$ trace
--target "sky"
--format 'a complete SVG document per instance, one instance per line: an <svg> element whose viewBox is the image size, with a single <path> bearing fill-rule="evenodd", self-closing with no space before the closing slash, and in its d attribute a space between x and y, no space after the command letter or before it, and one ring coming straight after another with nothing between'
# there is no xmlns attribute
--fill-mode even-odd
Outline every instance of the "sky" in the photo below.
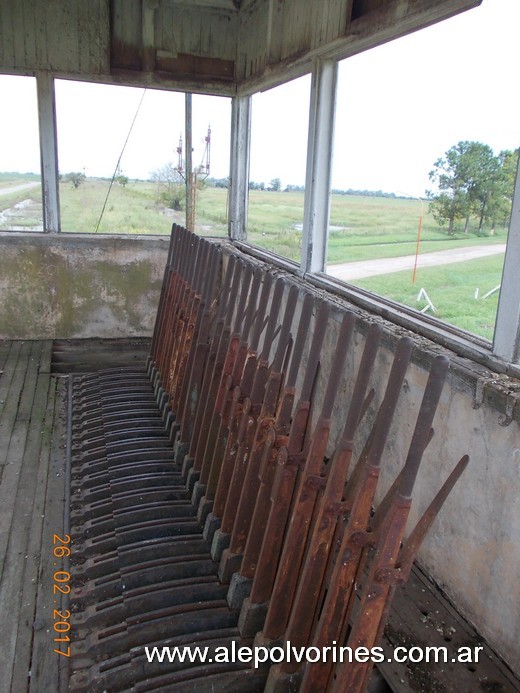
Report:
<svg viewBox="0 0 520 693"><path fill-rule="evenodd" d="M341 62L339 68L333 171L333 188L378 190L419 197L430 187L428 175L436 159L459 140L478 140L491 146L496 152L520 146L520 91L516 88L519 57L520 0L484 0L481 6L438 24ZM91 176L112 176L143 94L142 89L56 80L56 92L60 172L82 171ZM304 184L309 101L311 80L309 75L253 97L251 165L250 180L269 182L273 177L281 178L283 184ZM184 125L184 94L147 89L121 161L121 170L131 178L148 178L154 170L177 158L176 150ZM9 109L0 109L0 171L39 171L39 158L35 79L0 75L0 87ZM212 130L211 175L217 178L228 176L229 162L231 101L227 98L193 95L193 124L194 164L201 163L208 126Z"/></svg>

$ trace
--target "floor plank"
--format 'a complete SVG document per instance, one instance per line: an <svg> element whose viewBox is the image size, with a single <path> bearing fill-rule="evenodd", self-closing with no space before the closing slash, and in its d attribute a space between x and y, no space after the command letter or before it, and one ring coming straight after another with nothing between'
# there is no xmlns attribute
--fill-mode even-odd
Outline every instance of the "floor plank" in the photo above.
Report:
<svg viewBox="0 0 520 693"><path fill-rule="evenodd" d="M13 342L6 340L0 340L0 375L2 375L4 366L7 360Z"/></svg>
<svg viewBox="0 0 520 693"><path fill-rule="evenodd" d="M42 529L46 522L46 507L50 453L53 443L52 436L55 429L56 379L51 376L52 341L17 341L0 343L0 591L0 612L2 616L2 627L0 631L0 678L2 690L27 691L31 668L31 651L39 568L42 551ZM63 518L63 493L57 497ZM61 463L64 468L64 454L57 448ZM56 676L54 684L45 690L56 690ZM47 648L52 652L52 639ZM64 486L64 473L60 482Z"/></svg>
<svg viewBox="0 0 520 693"><path fill-rule="evenodd" d="M14 661L18 657L17 640L19 617L22 604L22 587L29 557L28 550L42 439L42 423L45 418L49 386L49 375L38 376L38 370L42 344L33 343L8 452L8 460L2 482L2 531L0 549L3 555L1 580L0 611L3 615L3 655L0 661L0 680L10 686ZM32 625L31 621L24 625L30 635Z"/></svg>
<svg viewBox="0 0 520 693"><path fill-rule="evenodd" d="M19 396L21 385L25 376L25 372L24 368L17 368L19 357L22 365L30 349L30 343L15 342L11 345L0 379L0 440L3 444L0 448L0 465L4 465L7 457L7 446L10 438L5 438L12 428L12 423L16 417L17 403L16 396ZM16 392L15 397L10 397L9 392ZM16 407L12 406L16 403Z"/></svg>
<svg viewBox="0 0 520 693"><path fill-rule="evenodd" d="M67 690L59 682L60 673L66 662L64 657L54 653L53 611L67 605L61 603L52 592L53 574L58 569L67 569L63 562L53 556L53 534L63 534L64 526L65 483L66 411L68 378L59 378L57 388L51 444L47 452L48 475L45 491L45 521L41 529L40 542L41 555L38 573L38 591L35 610L31 673L30 692ZM66 671L62 678L67 679Z"/></svg>
<svg viewBox="0 0 520 693"><path fill-rule="evenodd" d="M452 691L492 691L496 693L513 693L520 690L518 680L465 619L456 610L440 591L418 568L414 567L408 583L397 591L385 632L384 644L386 661L378 667L393 690L402 693L421 691L447 692ZM428 647L447 648L447 661L416 662L396 663L387 659L393 659L394 647ZM458 650L463 647L470 647L474 656L474 647L481 647L478 656L478 662L457 662Z"/></svg>
<svg viewBox="0 0 520 693"><path fill-rule="evenodd" d="M6 564L6 557L11 528L13 524L13 516L24 453L29 427L30 416L34 400L39 363L36 362L36 355L41 352L41 342L27 342L22 344L19 356L19 364L12 378L7 398L7 404L3 411L0 423L0 463L3 467L1 476L2 510L0 514L0 580L3 584L3 575Z"/></svg>
<svg viewBox="0 0 520 693"><path fill-rule="evenodd" d="M28 538L19 617L15 651L16 655L14 665L12 680L12 690L26 690L28 683L28 673L31 669L31 653L33 638L33 630L40 626L36 618L35 608L38 590L43 588L38 581L39 567L45 553L49 553L50 549L42 540L42 536L46 511L46 502L48 485L53 483L54 479L49 479L49 468L53 428L55 419L56 389L57 381L53 378L49 384L48 396L41 431L41 436L37 443L33 436L27 447L27 452L24 464L30 464L32 455L38 460L30 523L28 527ZM44 593L48 600L52 599L49 589L49 585L45 585ZM49 637L48 649L52 649L52 642Z"/></svg>

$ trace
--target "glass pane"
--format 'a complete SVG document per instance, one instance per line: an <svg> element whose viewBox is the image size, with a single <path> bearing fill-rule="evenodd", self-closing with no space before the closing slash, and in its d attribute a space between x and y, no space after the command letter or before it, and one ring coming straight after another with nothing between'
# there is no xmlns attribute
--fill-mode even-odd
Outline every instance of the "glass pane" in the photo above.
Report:
<svg viewBox="0 0 520 693"><path fill-rule="evenodd" d="M115 86L57 80L56 87L62 230L73 232L128 233L168 233L175 216L160 184L152 177L170 162L175 162L179 137L184 128L184 95L176 93Z"/></svg>
<svg viewBox="0 0 520 693"><path fill-rule="evenodd" d="M2 95L2 103L9 106L0 109L0 230L31 231L43 231L43 223L41 191L38 114L37 103L36 80L32 77L5 76L0 75L0 88Z"/></svg>
<svg viewBox="0 0 520 693"><path fill-rule="evenodd" d="M227 224L228 214L228 191L230 156L231 99L223 97L200 95L192 95L193 111L193 166L197 175L195 225L196 232L205 235L227 236L228 231Z"/></svg>
<svg viewBox="0 0 520 693"><path fill-rule="evenodd" d="M60 199L63 231L78 232L160 234L169 232L173 222L184 225L186 221L185 156L185 95L181 93L59 80L56 85L60 174ZM227 182L229 166L230 99L195 95L193 99L193 163L197 179L196 230L207 235L222 235L227 229L227 189L214 187L213 180Z"/></svg>
<svg viewBox="0 0 520 693"><path fill-rule="evenodd" d="M373 291L490 339L493 332L510 210L516 153L519 143L517 121L520 99L514 88L517 59L516 28L520 19L520 5L512 0L498 0L340 63L328 256L328 273L352 284Z"/></svg>
<svg viewBox="0 0 520 693"><path fill-rule="evenodd" d="M263 93L254 94L252 101L251 165L250 170L248 223L247 228L248 242L299 262L301 254L301 241L302 233L310 90L311 81L310 74L298 79Z"/></svg>

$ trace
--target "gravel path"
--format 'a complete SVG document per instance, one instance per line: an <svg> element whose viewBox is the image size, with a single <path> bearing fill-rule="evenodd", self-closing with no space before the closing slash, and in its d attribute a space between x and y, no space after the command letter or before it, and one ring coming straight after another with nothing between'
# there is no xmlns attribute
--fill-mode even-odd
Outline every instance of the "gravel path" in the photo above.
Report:
<svg viewBox="0 0 520 693"><path fill-rule="evenodd" d="M400 257L369 260L329 265L327 269L327 274L345 281L350 281L407 270L413 271L415 256L410 255ZM418 261L418 269L428 267L456 263L503 253L505 252L506 245L502 243L491 245L457 248L420 254Z"/></svg>
<svg viewBox="0 0 520 693"><path fill-rule="evenodd" d="M30 189L35 187L40 186L40 182L31 182L12 186L8 186L4 188L0 188L0 195L5 195L21 191Z"/></svg>

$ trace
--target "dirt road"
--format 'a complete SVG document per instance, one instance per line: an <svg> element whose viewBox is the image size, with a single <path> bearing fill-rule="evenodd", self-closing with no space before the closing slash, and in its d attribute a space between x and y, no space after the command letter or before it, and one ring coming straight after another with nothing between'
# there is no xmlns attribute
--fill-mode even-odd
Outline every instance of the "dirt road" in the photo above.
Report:
<svg viewBox="0 0 520 693"><path fill-rule="evenodd" d="M387 258L328 265L327 270L328 274L344 281L349 281L406 270L413 271L415 256L410 255L394 258ZM435 251L419 255L418 264L419 269L427 267L456 263L498 254L505 252L505 244L495 244L491 245L458 248L442 251Z"/></svg>
<svg viewBox="0 0 520 693"><path fill-rule="evenodd" d="M0 195L5 195L18 192L40 186L40 182L31 182L12 186L7 186L4 188L0 188Z"/></svg>

